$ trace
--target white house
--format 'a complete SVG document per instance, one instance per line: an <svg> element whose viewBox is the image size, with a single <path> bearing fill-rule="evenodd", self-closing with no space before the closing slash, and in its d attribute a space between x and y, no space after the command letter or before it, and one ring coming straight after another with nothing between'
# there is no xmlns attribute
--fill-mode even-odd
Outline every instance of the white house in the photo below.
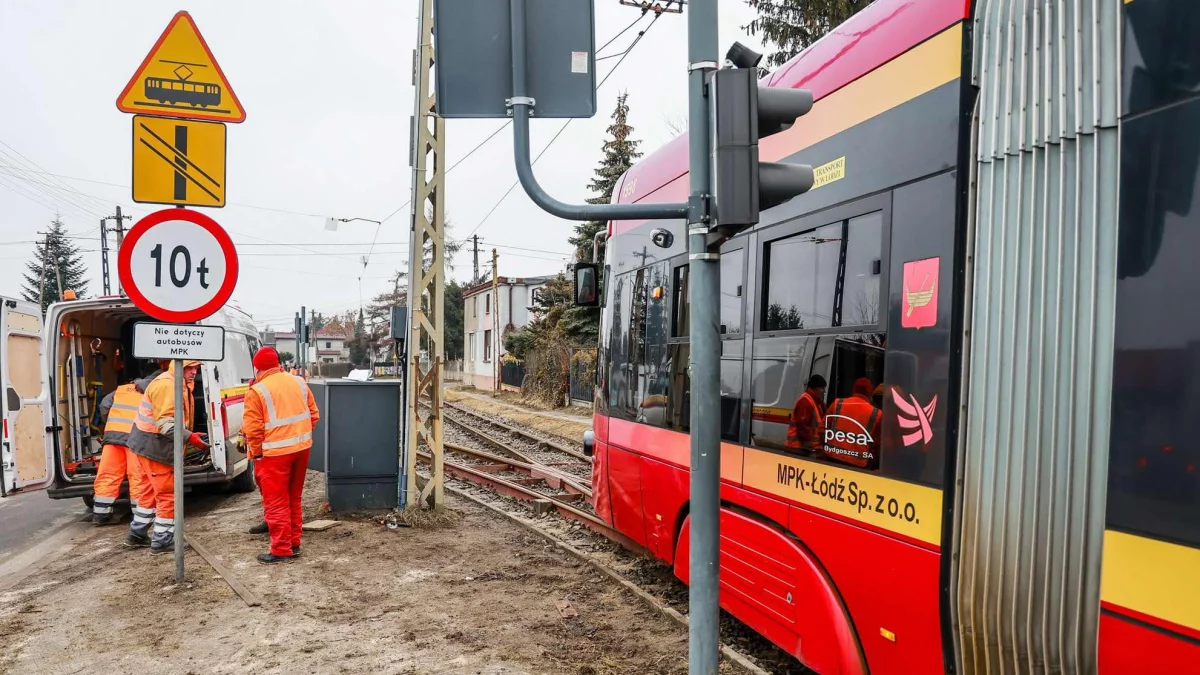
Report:
<svg viewBox="0 0 1200 675"><path fill-rule="evenodd" d="M315 333L313 340L315 344L311 360L315 362L330 363L349 361L348 337L341 332L322 328Z"/></svg>
<svg viewBox="0 0 1200 675"><path fill-rule="evenodd" d="M527 326L532 319L530 309L534 295L552 276L524 278L499 277L495 293L491 280L464 290L464 344L463 381L480 389L492 390L499 374L499 358L504 355L503 336L505 332Z"/></svg>

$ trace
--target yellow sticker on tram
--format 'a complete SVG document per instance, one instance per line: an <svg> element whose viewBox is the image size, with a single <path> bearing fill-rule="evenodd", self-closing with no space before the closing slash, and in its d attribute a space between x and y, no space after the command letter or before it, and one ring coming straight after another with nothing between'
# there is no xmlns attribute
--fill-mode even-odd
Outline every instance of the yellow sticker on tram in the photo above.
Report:
<svg viewBox="0 0 1200 675"><path fill-rule="evenodd" d="M833 182L840 180L845 177L846 167L846 158L844 156L817 167L813 168L814 180L812 190Z"/></svg>
<svg viewBox="0 0 1200 675"><path fill-rule="evenodd" d="M743 467L743 484L755 489L934 545L941 545L942 490L809 460L746 448Z"/></svg>

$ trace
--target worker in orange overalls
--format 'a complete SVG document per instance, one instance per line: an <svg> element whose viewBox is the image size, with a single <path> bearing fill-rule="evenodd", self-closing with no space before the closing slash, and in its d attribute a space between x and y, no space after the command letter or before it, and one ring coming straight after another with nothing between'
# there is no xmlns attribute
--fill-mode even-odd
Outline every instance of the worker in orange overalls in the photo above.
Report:
<svg viewBox="0 0 1200 675"><path fill-rule="evenodd" d="M830 404L825 424L824 452L829 458L862 468L878 467L881 419L882 413L870 402L874 387L869 379L862 377L854 381L851 397L837 399Z"/></svg>
<svg viewBox="0 0 1200 675"><path fill-rule="evenodd" d="M263 499L264 515L269 528L271 540L270 551L256 557L260 563L271 564L290 561L300 553L303 517L301 500L314 429L320 417L313 395L302 377L283 372L280 367L278 353L272 347L263 347L253 357L256 383L247 391L243 416L243 431Z"/></svg>
<svg viewBox="0 0 1200 675"><path fill-rule="evenodd" d="M827 383L824 377L819 374L813 374L806 383L806 389L796 401L790 416L786 444L787 449L806 456L820 456L822 449L822 435L826 410L824 402L824 394Z"/></svg>
<svg viewBox="0 0 1200 675"><path fill-rule="evenodd" d="M134 523L148 528L154 513L154 495L150 485L145 481L135 459L130 455L127 447L144 391L153 379L159 375L169 362L162 361L158 370L149 376L120 386L104 398L99 406L103 446L101 459L93 486L94 493L92 523L97 526L119 523L113 512L113 505L119 496L121 484L128 475L130 500Z"/></svg>
<svg viewBox="0 0 1200 675"><path fill-rule="evenodd" d="M201 434L190 431L194 420L194 381L200 366L199 360L183 361L183 374L176 373L176 363L172 362L167 371L162 373L149 384L141 400L134 427L129 440L129 450L137 457L138 465L152 487L155 501L155 518L152 536L147 537L144 529L138 529L136 522L132 524L125 543L130 547L150 546L152 556L169 552L174 548L174 517L175 513L174 476L175 378L181 376L184 382L183 411L184 435L186 443L203 450L210 446Z"/></svg>

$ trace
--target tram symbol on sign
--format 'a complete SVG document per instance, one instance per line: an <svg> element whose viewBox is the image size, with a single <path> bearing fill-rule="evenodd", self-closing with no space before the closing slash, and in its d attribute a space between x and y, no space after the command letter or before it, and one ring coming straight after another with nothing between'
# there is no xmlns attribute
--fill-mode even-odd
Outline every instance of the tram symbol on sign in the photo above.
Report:
<svg viewBox="0 0 1200 675"><path fill-rule="evenodd" d="M173 18L118 97L117 106L122 112L167 116L177 118L241 123L245 118L244 109L188 12L179 12Z"/></svg>
<svg viewBox="0 0 1200 675"><path fill-rule="evenodd" d="M161 77L145 77L144 82L144 94L147 99L171 106L183 103L196 107L206 108L210 106L218 106L221 101L221 85L214 83L195 81L189 79L196 73L189 66L199 68L207 68L208 64L179 62L159 59L162 64L179 64L172 71L177 79L168 79Z"/></svg>

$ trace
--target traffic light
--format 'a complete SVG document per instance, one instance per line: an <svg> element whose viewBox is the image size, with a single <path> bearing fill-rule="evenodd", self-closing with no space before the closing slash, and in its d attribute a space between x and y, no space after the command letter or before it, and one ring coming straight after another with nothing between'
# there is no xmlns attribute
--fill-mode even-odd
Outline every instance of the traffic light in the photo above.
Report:
<svg viewBox="0 0 1200 675"><path fill-rule="evenodd" d="M814 179L812 166L759 161L758 140L783 131L812 109L813 99L810 90L762 87L758 85L757 64L761 56L736 42L727 55L727 61L738 67L718 70L712 74L709 91L712 139L711 170L713 190L713 224L711 228L729 236L757 223L760 212L782 203L811 189Z"/></svg>

